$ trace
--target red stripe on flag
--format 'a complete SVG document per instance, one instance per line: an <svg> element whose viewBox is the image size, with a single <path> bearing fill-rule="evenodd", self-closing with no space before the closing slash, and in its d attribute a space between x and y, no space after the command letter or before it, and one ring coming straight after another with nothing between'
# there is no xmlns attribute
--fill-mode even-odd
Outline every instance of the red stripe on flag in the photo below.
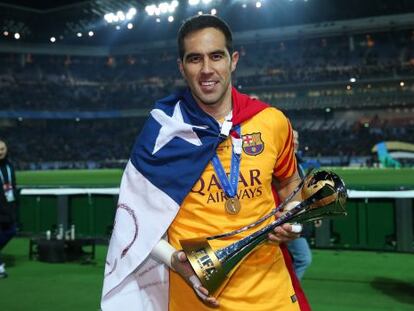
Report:
<svg viewBox="0 0 414 311"><path fill-rule="evenodd" d="M259 100L253 99L248 96L244 94L240 93L233 87L232 90L233 114L232 121L233 125L237 125L249 119L264 109L269 107L269 105Z"/></svg>
<svg viewBox="0 0 414 311"><path fill-rule="evenodd" d="M286 267L289 273L291 280L293 289L294 289L299 305L301 311L311 311L311 307L301 286L299 280L298 280L294 271L293 266L292 260L288 250L285 244L280 244L279 246L281 249ZM274 199L276 206L280 205L280 199L276 190L272 184L272 191Z"/></svg>
<svg viewBox="0 0 414 311"><path fill-rule="evenodd" d="M284 258L285 264L289 272L292 283L293 288L297 297L300 308L301 311L311 311L311 308L303 290L298 279L297 278L293 268L292 260L285 244L281 244L280 247Z"/></svg>

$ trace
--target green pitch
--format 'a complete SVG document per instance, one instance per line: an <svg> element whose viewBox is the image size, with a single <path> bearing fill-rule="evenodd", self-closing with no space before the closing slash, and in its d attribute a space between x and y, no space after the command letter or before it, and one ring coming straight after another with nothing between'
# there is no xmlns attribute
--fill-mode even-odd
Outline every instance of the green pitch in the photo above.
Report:
<svg viewBox="0 0 414 311"><path fill-rule="evenodd" d="M355 168L331 168L340 176L341 176L349 189L362 190L414 190L414 168L389 169L383 169L365 168L361 169Z"/></svg>
<svg viewBox="0 0 414 311"><path fill-rule="evenodd" d="M122 176L122 170L116 169L103 169L99 170L64 170L42 171L22 171L17 173L18 183L21 186L38 187L118 187ZM372 169L330 168L341 176L349 189L368 190L391 190L414 189L414 168L390 169Z"/></svg>
<svg viewBox="0 0 414 311"><path fill-rule="evenodd" d="M33 171L23 171L17 172L17 181L19 186L40 187L117 187L119 186L122 174L122 170L116 169L101 169L99 170L55 170Z"/></svg>
<svg viewBox="0 0 414 311"><path fill-rule="evenodd" d="M303 282L303 287L314 311L406 311L413 310L414 300L414 277L412 270L414 259L412 254L363 252L359 251L341 251L313 250L313 263L306 273ZM83 265L79 263L58 263L52 264L28 260L28 239L16 238L5 248L3 253L9 274L9 278L0 280L0 311L26 311L37 310L48 311L99 310L99 303L103 280L106 246L97 246L96 253L96 263L91 265Z"/></svg>

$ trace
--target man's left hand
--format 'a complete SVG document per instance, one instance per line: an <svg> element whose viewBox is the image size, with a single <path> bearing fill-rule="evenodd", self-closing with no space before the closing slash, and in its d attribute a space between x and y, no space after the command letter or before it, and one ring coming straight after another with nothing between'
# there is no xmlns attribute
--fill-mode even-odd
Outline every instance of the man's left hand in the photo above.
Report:
<svg viewBox="0 0 414 311"><path fill-rule="evenodd" d="M287 243L299 237L301 233L293 232L297 230L292 230L292 224L286 223L284 225L278 226L270 233L268 235L269 240L279 243Z"/></svg>

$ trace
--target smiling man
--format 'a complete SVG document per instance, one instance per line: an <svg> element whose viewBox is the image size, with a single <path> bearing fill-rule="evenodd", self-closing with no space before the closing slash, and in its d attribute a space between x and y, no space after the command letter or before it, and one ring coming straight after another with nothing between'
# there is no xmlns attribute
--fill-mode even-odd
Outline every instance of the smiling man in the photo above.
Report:
<svg viewBox="0 0 414 311"><path fill-rule="evenodd" d="M285 199L299 183L294 154L292 129L286 117L278 110L238 92L232 85L231 76L237 65L239 54L233 50L231 31L225 22L213 15L201 15L186 20L178 32L179 69L188 86L185 90L158 101L136 143L122 179L114 229L107 257L102 303L102 310L209 310L213 308L220 310L309 310L306 300L289 268L289 259L280 243L291 241L299 236L290 223L277 227L268 237L268 241L253 251L238 267L218 297L211 296L195 275L180 245L181 240L217 235L247 226L270 212L280 200ZM269 224L273 220L269 219L257 227L226 239L210 241L215 249L225 246Z"/></svg>
<svg viewBox="0 0 414 311"><path fill-rule="evenodd" d="M224 118L231 110L231 74L236 68L239 56L238 52L234 52L226 46L226 41L231 39L231 34L220 30L216 28L210 27L194 31L189 26L183 26L179 40L179 51L180 55L179 68L190 89L193 96L200 108L218 120Z"/></svg>

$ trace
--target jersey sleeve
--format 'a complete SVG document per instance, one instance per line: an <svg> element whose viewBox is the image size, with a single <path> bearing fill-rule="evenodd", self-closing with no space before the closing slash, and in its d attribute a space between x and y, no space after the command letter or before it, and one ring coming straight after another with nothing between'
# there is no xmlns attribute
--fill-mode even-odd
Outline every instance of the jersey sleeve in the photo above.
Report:
<svg viewBox="0 0 414 311"><path fill-rule="evenodd" d="M296 157L295 158L293 139L293 132L292 127L288 119L281 113L280 114L277 124L277 132L276 137L277 141L276 145L278 149L277 152L277 156L273 174L278 180L282 180L291 176L296 172L297 168Z"/></svg>

